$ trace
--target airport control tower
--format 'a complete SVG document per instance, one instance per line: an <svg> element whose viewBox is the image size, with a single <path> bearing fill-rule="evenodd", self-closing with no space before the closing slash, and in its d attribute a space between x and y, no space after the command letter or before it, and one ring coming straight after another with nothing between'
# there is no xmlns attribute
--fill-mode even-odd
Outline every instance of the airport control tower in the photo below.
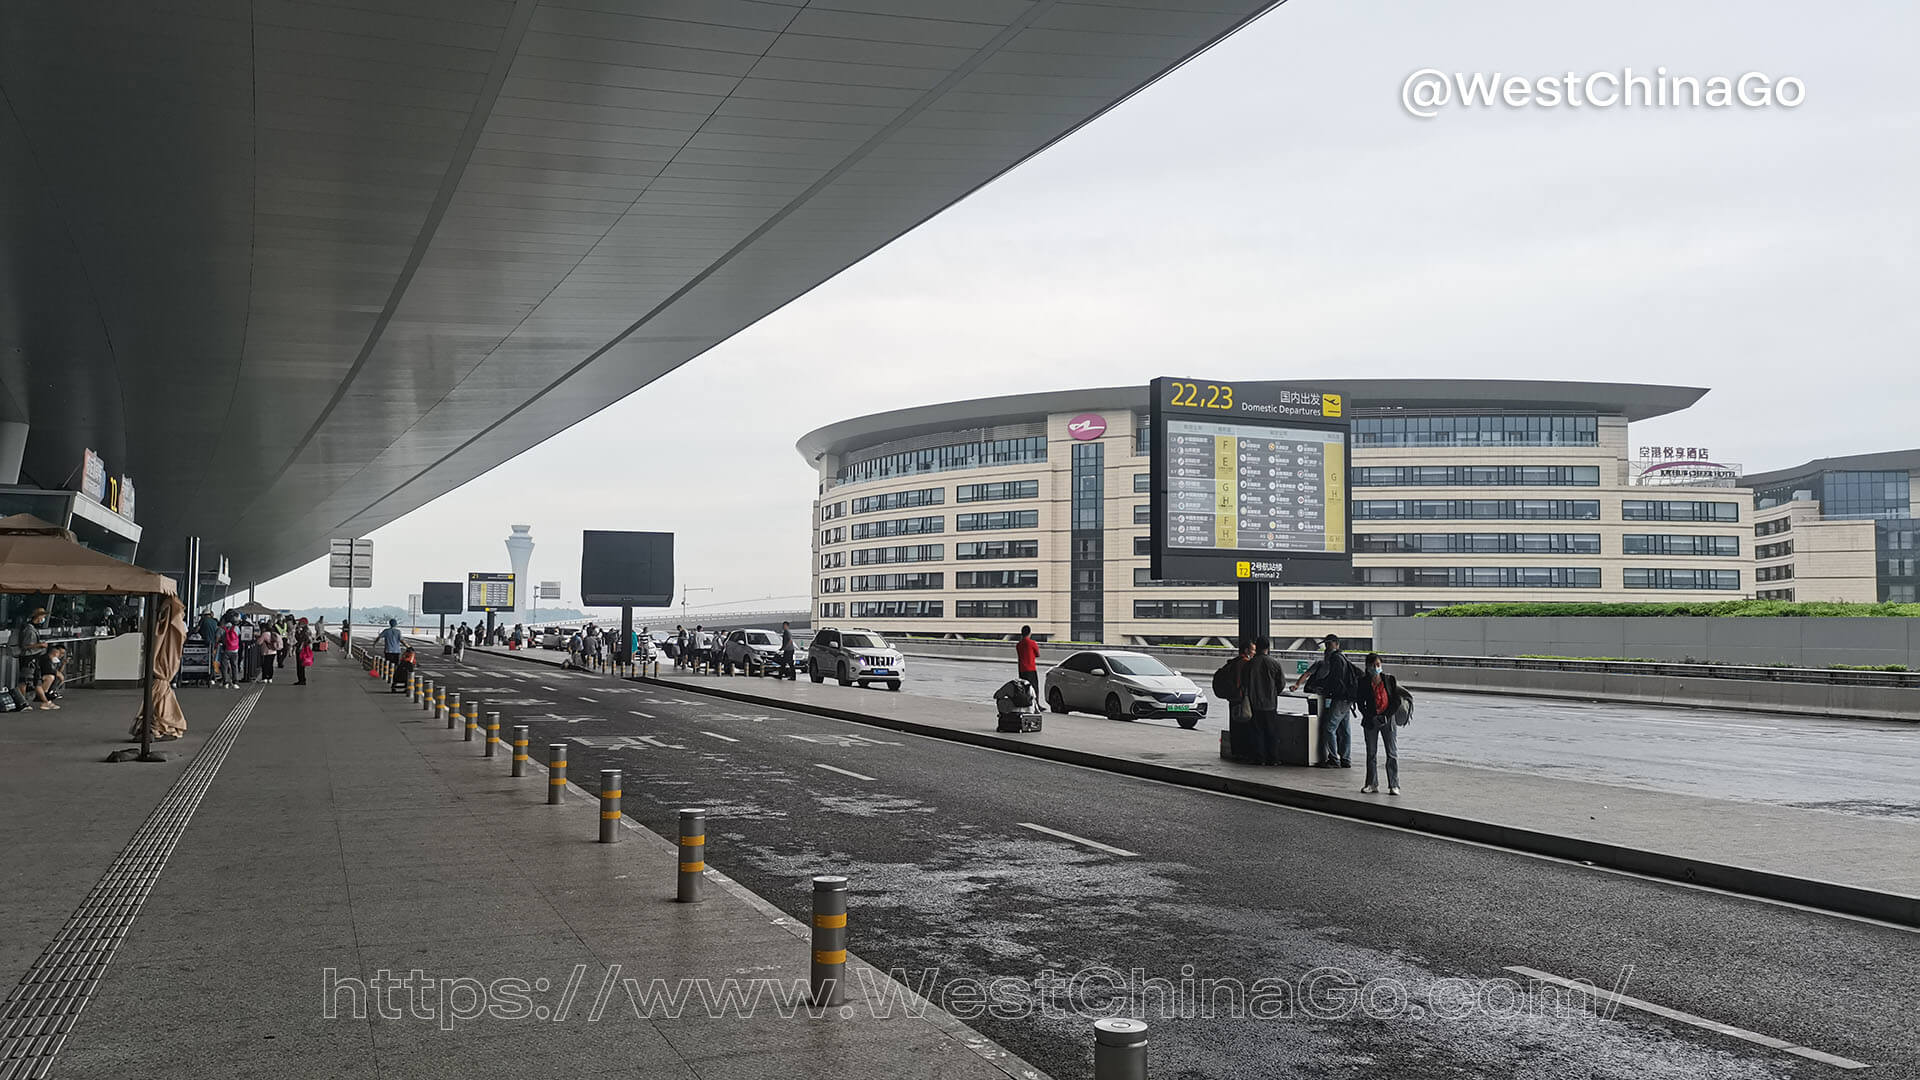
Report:
<svg viewBox="0 0 1920 1080"><path fill-rule="evenodd" d="M530 525L511 525L512 534L505 541L512 570L515 575L515 607L509 622L525 622L526 610L532 584L527 576L530 559L535 546L530 536Z"/></svg>

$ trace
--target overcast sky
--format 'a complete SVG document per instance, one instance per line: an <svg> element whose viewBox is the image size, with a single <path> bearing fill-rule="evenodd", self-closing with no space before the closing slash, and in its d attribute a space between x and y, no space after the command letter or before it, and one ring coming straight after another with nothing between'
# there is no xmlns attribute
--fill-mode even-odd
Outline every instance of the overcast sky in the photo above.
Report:
<svg viewBox="0 0 1920 1080"><path fill-rule="evenodd" d="M1557 378L1681 383L1712 388L1698 408L1636 427L1635 443L1700 446L1758 472L1819 456L1920 446L1920 268L1914 192L1920 192L1912 43L1920 40L1920 4L1643 0L1586 5L1484 0L1292 0L1039 157L687 366L468 485L376 532L375 588L361 602L404 604L422 581L508 568L503 542L511 522L534 526L533 579L559 579L575 605L582 528L667 529L678 534L678 577L696 605L806 606L813 471L792 446L806 430L853 415L986 394L1133 383L1170 373L1238 378L1397 377ZM1419 68L1538 76L1666 67L1670 75L1797 77L1806 99L1795 109L1447 109L1423 121L1402 110L1401 83ZM261 599L282 607L344 603L318 562L261 587ZM696 465L684 451L698 439L713 450Z"/></svg>

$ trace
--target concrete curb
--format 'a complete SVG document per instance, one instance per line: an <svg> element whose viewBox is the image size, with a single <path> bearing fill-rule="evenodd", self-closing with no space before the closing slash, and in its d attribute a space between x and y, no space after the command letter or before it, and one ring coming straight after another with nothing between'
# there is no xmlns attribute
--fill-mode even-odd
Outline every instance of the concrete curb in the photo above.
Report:
<svg viewBox="0 0 1920 1080"><path fill-rule="evenodd" d="M1353 799L1020 740L985 731L958 730L809 703L763 697L689 682L642 677L627 681L921 735L1313 811L1638 874L1916 928L1920 928L1920 898L1530 830L1519 827Z"/></svg>

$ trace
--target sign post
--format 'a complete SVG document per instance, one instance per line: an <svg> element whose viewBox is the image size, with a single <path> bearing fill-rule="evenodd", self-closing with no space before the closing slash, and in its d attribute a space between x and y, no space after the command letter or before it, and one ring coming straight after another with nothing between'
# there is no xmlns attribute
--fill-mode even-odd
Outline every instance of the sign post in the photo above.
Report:
<svg viewBox="0 0 1920 1080"><path fill-rule="evenodd" d="M1238 629L1242 639L1266 635L1271 627L1271 584L1346 584L1352 579L1351 521L1349 513L1350 423L1340 394L1292 383L1158 378L1151 386L1151 578L1238 586Z"/></svg>
<svg viewBox="0 0 1920 1080"><path fill-rule="evenodd" d="M346 624L351 625L355 589L372 587L373 543L369 538L335 538L330 541L329 566L329 587L344 587L348 589L348 598Z"/></svg>

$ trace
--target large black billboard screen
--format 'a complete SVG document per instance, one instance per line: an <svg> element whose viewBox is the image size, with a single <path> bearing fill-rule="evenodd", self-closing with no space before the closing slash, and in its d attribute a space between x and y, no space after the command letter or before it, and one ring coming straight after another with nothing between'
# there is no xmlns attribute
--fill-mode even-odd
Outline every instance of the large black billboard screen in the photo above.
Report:
<svg viewBox="0 0 1920 1080"><path fill-rule="evenodd" d="M421 609L423 614L433 615L448 614L461 614L465 609L464 584L457 582L422 582Z"/></svg>
<svg viewBox="0 0 1920 1080"><path fill-rule="evenodd" d="M674 537L673 533L591 530L582 533L582 562L579 581L584 605L591 607L663 607L671 604L674 586Z"/></svg>

